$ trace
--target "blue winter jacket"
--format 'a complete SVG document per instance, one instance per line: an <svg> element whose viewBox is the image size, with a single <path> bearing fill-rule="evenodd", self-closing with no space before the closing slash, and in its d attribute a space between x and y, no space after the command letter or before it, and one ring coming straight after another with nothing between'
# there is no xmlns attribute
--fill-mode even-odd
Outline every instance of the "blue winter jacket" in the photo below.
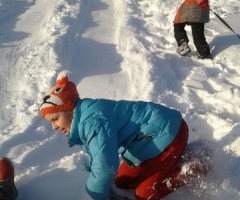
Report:
<svg viewBox="0 0 240 200"><path fill-rule="evenodd" d="M69 146L80 145L85 152L89 154L91 171L86 185L86 189L89 195L95 200L107 200L119 166L119 154L121 154L124 160L130 165L137 166L147 159L152 158L158 155L171 144L177 133L181 123L182 117L179 111L157 104L149 102L135 101L118 101L103 99L79 99L75 108L74 113L71 130L69 136Z"/></svg>

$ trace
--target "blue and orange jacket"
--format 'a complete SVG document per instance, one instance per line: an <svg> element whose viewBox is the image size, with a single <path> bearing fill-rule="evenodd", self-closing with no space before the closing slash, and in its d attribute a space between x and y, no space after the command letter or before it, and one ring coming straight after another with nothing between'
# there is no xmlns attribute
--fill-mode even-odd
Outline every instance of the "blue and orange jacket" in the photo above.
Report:
<svg viewBox="0 0 240 200"><path fill-rule="evenodd" d="M119 155L132 166L137 166L147 159L152 158L158 155L168 147L175 138L181 123L182 117L179 111L157 104L151 102L133 101L118 101L103 99L79 99L75 108L71 129L69 136L69 146L80 145L85 152L89 155L89 162L91 171L86 185L86 189L91 198L97 200L107 200L119 166Z"/></svg>

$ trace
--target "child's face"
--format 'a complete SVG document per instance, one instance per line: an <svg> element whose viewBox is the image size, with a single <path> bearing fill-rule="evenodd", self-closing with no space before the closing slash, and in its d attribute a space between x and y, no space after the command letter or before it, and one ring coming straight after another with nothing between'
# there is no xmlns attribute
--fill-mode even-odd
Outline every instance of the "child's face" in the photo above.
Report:
<svg viewBox="0 0 240 200"><path fill-rule="evenodd" d="M62 111L64 112L51 113L44 116L45 119L52 124L52 128L55 130L61 131L64 135L68 135L70 132L72 120L73 113L69 111Z"/></svg>

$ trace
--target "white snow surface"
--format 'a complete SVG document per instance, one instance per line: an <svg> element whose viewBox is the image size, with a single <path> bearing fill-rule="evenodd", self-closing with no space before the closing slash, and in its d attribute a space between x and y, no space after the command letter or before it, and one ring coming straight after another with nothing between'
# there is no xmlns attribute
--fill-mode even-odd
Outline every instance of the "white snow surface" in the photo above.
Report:
<svg viewBox="0 0 240 200"><path fill-rule="evenodd" d="M177 54L172 22L177 9L182 1L178 0L70 0L0 0L0 114L0 156L6 156L13 161L15 168L15 179L19 194L18 200L90 200L85 190L85 185L89 172L85 169L88 162L87 157L78 146L69 149L66 136L53 131L50 125L40 117L38 110L40 100L49 87L55 83L58 73L64 70L69 71L69 79L76 83L81 97L137 100L152 101L177 109L182 113L190 128L190 143L198 140L202 140L213 149L213 168L210 174L197 185L185 186L165 198L167 200L185 199L194 200L200 199L217 200L240 200L240 53L240 40L211 12L211 22L206 24L205 33L214 57L213 61L195 59L196 50L193 44L190 27L186 28L190 41L191 52L190 56L182 57ZM239 34L240 0L210 0L210 6L217 13ZM134 192L114 189L118 194L132 198Z"/></svg>

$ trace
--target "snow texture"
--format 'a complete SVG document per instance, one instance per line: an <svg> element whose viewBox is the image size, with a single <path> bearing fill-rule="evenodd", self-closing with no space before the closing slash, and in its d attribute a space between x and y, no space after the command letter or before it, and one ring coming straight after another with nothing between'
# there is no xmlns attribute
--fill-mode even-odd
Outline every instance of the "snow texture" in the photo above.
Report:
<svg viewBox="0 0 240 200"><path fill-rule="evenodd" d="M211 22L206 24L205 31L214 60L198 60L194 58L196 50L193 44L190 27L186 28L189 36L191 52L189 56L181 57L176 52L176 43L174 39L172 22L177 9L182 2L178 0L141 0L135 1L103 0L0 0L0 94L1 98L0 105L0 156L5 156L13 160L16 172L15 180L19 193L18 200L90 200L85 190L85 184L89 173L87 169L88 157L76 146L69 149L66 136L53 131L51 126L40 117L38 109L40 101L50 85L54 85L59 72L63 70L69 71L69 80L75 82L81 97L154 101L179 110L188 124L190 129L189 143L204 140L206 145L212 149L213 154L212 158L213 168L210 174L195 185L185 186L165 198L167 200L176 200L186 199L193 200L204 199L211 200L240 199L240 135L240 40L211 12ZM240 0L210 0L210 6L217 13L239 34ZM113 186L114 192L121 196L131 199L135 196L132 191L119 190Z"/></svg>

